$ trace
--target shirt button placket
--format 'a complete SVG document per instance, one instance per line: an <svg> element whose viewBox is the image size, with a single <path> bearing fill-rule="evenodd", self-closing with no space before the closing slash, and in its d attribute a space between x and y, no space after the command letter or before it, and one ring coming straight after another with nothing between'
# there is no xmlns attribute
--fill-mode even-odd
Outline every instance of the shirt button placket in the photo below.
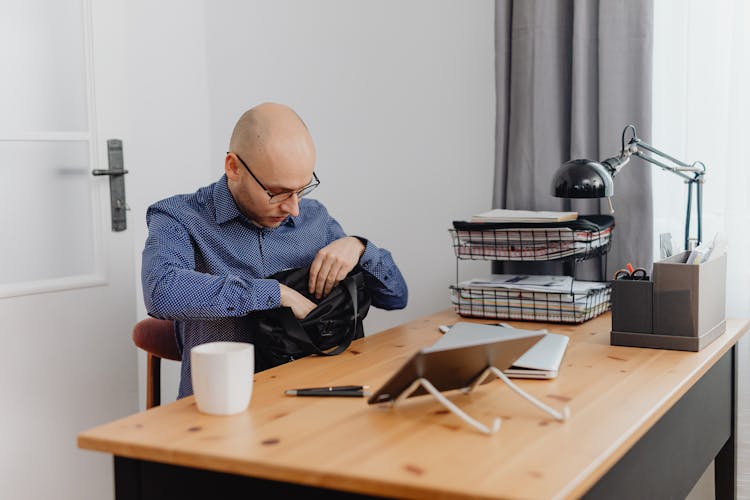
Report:
<svg viewBox="0 0 750 500"><path fill-rule="evenodd" d="M258 241L261 263L261 268L262 276L264 277L267 275L266 270L263 245L264 234L265 230L261 228L258 232Z"/></svg>

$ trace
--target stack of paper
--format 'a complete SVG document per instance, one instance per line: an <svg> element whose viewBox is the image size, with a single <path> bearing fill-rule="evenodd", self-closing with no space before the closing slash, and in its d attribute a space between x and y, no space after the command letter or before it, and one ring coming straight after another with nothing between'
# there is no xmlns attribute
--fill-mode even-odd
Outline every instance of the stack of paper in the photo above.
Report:
<svg viewBox="0 0 750 500"><path fill-rule="evenodd" d="M560 222L574 220L578 218L577 212L532 211L523 210L495 209L490 211L474 215L471 219L471 222L499 222L522 223L539 223Z"/></svg>
<svg viewBox="0 0 750 500"><path fill-rule="evenodd" d="M608 282L577 281L568 276L505 275L504 274L464 281L452 290L452 303L459 314L467 316L545 321L579 322L592 317L594 312L600 309L605 310L609 300Z"/></svg>
<svg viewBox="0 0 750 500"><path fill-rule="evenodd" d="M539 228L478 230L455 230L454 245L459 257L471 257L478 256L487 258L531 260L549 260L562 258L585 253L609 243L612 227L597 231L574 230L570 228L557 228L553 229L543 227Z"/></svg>
<svg viewBox="0 0 750 500"><path fill-rule="evenodd" d="M478 289L483 288L504 288L528 291L557 292L563 293L572 291L573 282L573 278L569 276L525 275L515 275L495 274L488 277L476 278L462 282L460 286L464 288Z"/></svg>

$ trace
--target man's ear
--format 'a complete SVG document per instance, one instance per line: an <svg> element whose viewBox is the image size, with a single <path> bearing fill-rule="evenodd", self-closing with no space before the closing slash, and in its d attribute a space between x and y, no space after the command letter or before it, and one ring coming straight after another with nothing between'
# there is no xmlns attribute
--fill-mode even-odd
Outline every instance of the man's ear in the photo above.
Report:
<svg viewBox="0 0 750 500"><path fill-rule="evenodd" d="M228 179L236 182L239 178L239 164L235 157L231 153L227 153L225 160L225 172Z"/></svg>

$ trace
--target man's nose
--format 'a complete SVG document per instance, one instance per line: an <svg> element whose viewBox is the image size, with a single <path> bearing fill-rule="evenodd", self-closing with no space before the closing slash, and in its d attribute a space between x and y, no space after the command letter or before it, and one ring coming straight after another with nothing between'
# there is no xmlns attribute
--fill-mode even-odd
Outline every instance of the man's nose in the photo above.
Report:
<svg viewBox="0 0 750 500"><path fill-rule="evenodd" d="M299 196L295 193L286 200L281 204L281 208L287 213L292 216L296 217L299 213Z"/></svg>

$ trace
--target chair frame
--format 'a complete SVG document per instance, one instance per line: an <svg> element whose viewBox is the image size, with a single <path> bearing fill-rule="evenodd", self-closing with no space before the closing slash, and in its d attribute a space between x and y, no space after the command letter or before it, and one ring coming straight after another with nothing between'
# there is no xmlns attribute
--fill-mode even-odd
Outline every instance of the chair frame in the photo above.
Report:
<svg viewBox="0 0 750 500"><path fill-rule="evenodd" d="M149 317L138 322L133 329L133 340L135 345L146 353L146 363L147 367L146 380L146 410L161 405L161 359L180 361L180 356L174 332L174 322L170 320L163 320ZM172 328L167 328L168 323ZM170 340L174 340L174 345Z"/></svg>

